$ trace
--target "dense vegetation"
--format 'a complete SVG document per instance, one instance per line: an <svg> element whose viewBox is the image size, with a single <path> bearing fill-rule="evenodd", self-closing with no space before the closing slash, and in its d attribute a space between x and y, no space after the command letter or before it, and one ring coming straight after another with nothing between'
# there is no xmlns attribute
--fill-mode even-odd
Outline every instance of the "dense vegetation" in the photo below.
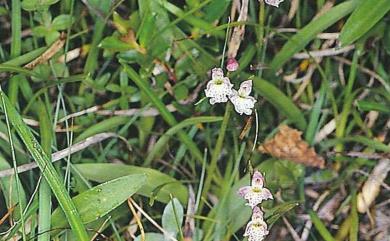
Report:
<svg viewBox="0 0 390 241"><path fill-rule="evenodd" d="M385 180L390 167L389 129L390 125L390 17L390 0L284 0L188 0L184 1L152 0L14 0L0 2L0 240L194 240L264 240L387 240L390 235L389 187Z"/></svg>

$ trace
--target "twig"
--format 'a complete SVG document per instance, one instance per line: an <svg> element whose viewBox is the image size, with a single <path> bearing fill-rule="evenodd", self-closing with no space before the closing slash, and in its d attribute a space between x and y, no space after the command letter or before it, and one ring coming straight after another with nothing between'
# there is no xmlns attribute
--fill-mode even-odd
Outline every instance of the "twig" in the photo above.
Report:
<svg viewBox="0 0 390 241"><path fill-rule="evenodd" d="M386 89L389 93L390 91L390 87L382 77L380 76L375 72L371 70L360 65L358 65L358 69L362 71L362 72L367 74L373 77L379 81ZM342 57L337 56L333 56L334 59L338 60L338 61L348 65L352 65L352 62L349 60Z"/></svg>
<svg viewBox="0 0 390 241"><path fill-rule="evenodd" d="M302 240L292 226L289 222L286 217L282 217L282 218L284 222L287 227L287 228L294 240L295 241L302 241Z"/></svg>
<svg viewBox="0 0 390 241"><path fill-rule="evenodd" d="M64 158L71 154L75 153L88 147L92 145L100 142L108 138L114 137L118 137L118 135L114 133L102 133L89 137L82 141L67 148L52 154L52 162L55 162ZM34 161L33 163L24 164L17 167L17 173L22 173L33 169L37 167L37 165ZM14 168L4 170L0 171L0 178L8 176L14 175Z"/></svg>
<svg viewBox="0 0 390 241"><path fill-rule="evenodd" d="M331 48L322 50L305 52L294 54L293 58L298 59L308 59L312 58L321 57L333 56L348 52L354 49L355 47L354 45L350 45L342 48Z"/></svg>
<svg viewBox="0 0 390 241"><path fill-rule="evenodd" d="M40 64L44 63L54 56L60 49L64 46L66 38L66 34L65 33L61 33L60 37L43 53L39 57L35 59L31 62L25 65L24 67L28 69L32 69L36 66Z"/></svg>

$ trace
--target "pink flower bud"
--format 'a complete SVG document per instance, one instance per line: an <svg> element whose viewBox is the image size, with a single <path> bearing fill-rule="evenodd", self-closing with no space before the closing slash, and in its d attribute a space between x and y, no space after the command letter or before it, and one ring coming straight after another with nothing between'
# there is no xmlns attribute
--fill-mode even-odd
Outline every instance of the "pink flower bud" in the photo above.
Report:
<svg viewBox="0 0 390 241"><path fill-rule="evenodd" d="M237 70L239 66L239 64L236 59L232 58L229 58L227 61L227 65L226 67L229 72L232 72Z"/></svg>

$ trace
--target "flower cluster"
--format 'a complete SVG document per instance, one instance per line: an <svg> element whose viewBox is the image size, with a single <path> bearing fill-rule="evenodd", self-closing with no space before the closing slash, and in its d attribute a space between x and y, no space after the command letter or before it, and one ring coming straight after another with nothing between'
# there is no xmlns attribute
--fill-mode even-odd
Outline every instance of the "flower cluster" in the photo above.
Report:
<svg viewBox="0 0 390 241"><path fill-rule="evenodd" d="M252 89L252 80L249 80L242 82L238 91L234 89L228 77L225 77L221 68L213 68L212 71L212 79L208 82L206 87L205 92L206 97L210 98L209 102L212 105L216 103L222 103L227 102L229 99L233 105L236 111L241 115L243 114L250 115L252 114L252 110L256 101L255 97L249 96Z"/></svg>
<svg viewBox="0 0 390 241"><path fill-rule="evenodd" d="M273 197L271 193L268 189L264 188L264 178L259 171L255 171L252 178L251 185L243 187L238 190L238 194L246 200L247 200L247 205L252 208L252 216L251 221L247 224L244 235L246 237L248 237L248 241L262 241L265 237L269 233L267 229L267 225L264 220L263 213L258 205L264 200L273 199Z"/></svg>

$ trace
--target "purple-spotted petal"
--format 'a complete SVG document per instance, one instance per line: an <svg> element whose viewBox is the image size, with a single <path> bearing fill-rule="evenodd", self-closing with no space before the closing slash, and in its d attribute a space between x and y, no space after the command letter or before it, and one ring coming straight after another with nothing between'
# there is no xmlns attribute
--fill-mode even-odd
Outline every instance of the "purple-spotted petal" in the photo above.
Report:
<svg viewBox="0 0 390 241"><path fill-rule="evenodd" d="M241 187L238 191L237 194L242 197L245 198L245 197L247 194L247 193L251 191L251 187L249 186L243 186L245 187Z"/></svg>
<svg viewBox="0 0 390 241"><path fill-rule="evenodd" d="M272 199L273 199L273 197L270 191L266 188L262 188L261 193L263 200Z"/></svg>

